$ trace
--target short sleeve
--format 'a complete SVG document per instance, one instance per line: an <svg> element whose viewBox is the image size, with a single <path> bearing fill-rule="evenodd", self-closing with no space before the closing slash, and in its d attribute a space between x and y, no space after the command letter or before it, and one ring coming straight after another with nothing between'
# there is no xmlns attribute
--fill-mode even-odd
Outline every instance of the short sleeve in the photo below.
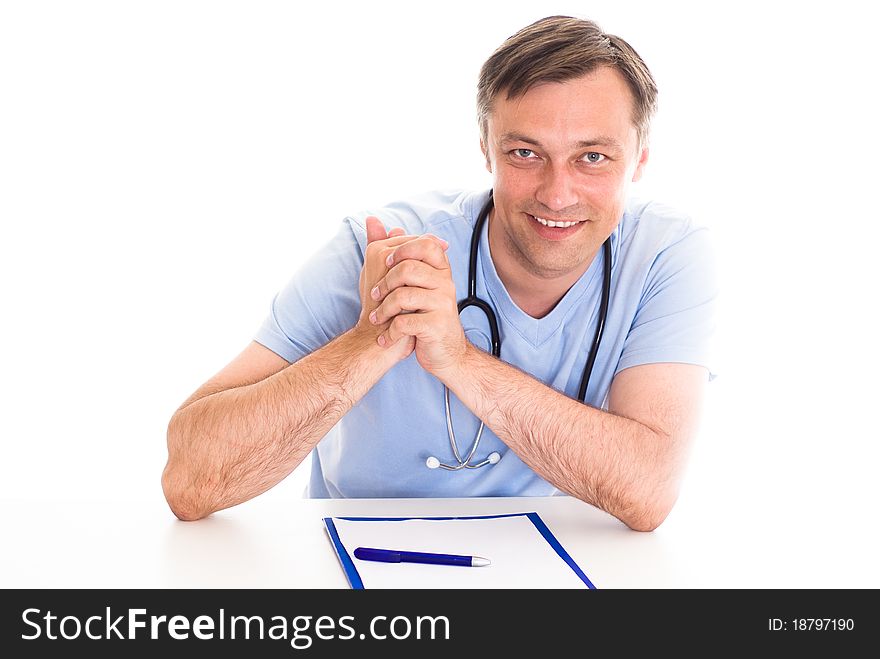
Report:
<svg viewBox="0 0 880 659"><path fill-rule="evenodd" d="M335 236L300 267L283 289L278 292L272 301L268 315L254 337L256 341L292 363L320 348L355 325L359 316L361 306L358 285L363 263L366 240L365 228L348 217L342 224Z"/></svg>
<svg viewBox="0 0 880 659"><path fill-rule="evenodd" d="M718 291L715 254L708 228L698 228L689 232L659 252L650 267L640 301L625 343L616 372L632 366L650 363L685 363L703 366L709 370L710 380L716 376L713 352Z"/></svg>

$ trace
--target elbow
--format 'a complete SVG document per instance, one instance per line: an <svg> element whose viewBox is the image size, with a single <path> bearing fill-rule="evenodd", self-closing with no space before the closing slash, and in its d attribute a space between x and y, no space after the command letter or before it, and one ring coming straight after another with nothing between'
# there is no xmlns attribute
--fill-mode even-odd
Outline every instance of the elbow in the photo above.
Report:
<svg viewBox="0 0 880 659"><path fill-rule="evenodd" d="M668 517L675 505L679 496L681 479L681 466L679 461L661 458L654 461L650 472L641 474L637 482L633 484L628 496L624 498L625 505L620 508L626 513L619 518L631 529L642 532L652 532L661 526Z"/></svg>
<svg viewBox="0 0 880 659"><path fill-rule="evenodd" d="M161 478L161 486L167 503L173 514L182 521L195 521L206 517L214 511L206 505L199 494L199 489L194 483L194 477L187 468L178 448L181 444L179 436L180 430L178 415L174 415L168 427L168 446L169 456Z"/></svg>
<svg viewBox="0 0 880 659"><path fill-rule="evenodd" d="M167 503L172 513L181 521L195 521L208 516L213 511L198 503L197 500L187 488L178 485L179 481L170 462L162 474L162 488Z"/></svg>
<svg viewBox="0 0 880 659"><path fill-rule="evenodd" d="M677 498L677 492L670 492L657 496L638 501L627 507L625 514L620 515L619 519L632 530L642 532L652 532L661 526L671 512Z"/></svg>
<svg viewBox="0 0 880 659"><path fill-rule="evenodd" d="M661 525L668 515L669 510L664 511L660 510L647 510L637 515L629 516L620 519L632 530L642 532L651 532L657 529Z"/></svg>

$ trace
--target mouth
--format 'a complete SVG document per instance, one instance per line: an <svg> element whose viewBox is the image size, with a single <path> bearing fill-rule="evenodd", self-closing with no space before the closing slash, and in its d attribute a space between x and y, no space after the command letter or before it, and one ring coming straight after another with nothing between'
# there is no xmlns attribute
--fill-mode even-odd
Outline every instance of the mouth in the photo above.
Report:
<svg viewBox="0 0 880 659"><path fill-rule="evenodd" d="M531 225L541 237L552 240L560 240L568 237L574 234L585 224L587 220L563 220L538 217L530 214L526 214L531 221Z"/></svg>

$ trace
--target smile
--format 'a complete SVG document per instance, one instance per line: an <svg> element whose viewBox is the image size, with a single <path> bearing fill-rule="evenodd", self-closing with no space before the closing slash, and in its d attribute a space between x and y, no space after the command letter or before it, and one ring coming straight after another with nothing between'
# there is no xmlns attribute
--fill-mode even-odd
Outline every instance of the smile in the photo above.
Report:
<svg viewBox="0 0 880 659"><path fill-rule="evenodd" d="M550 220L542 218L535 216L529 216L534 219L539 223L545 226L553 228L566 228L574 226L581 223L583 221L558 221Z"/></svg>

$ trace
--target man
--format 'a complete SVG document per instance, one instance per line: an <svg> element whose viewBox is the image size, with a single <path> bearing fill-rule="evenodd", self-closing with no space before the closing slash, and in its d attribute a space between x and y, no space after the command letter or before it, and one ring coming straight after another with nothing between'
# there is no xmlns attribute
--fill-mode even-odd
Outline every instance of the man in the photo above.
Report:
<svg viewBox="0 0 880 659"><path fill-rule="evenodd" d="M478 87L479 140L494 182L491 192L436 193L388 206L372 215L346 218L336 238L309 262L277 297L255 341L184 403L170 421L163 487L172 510L180 519L193 520L260 495L284 478L312 452L311 497L573 495L612 514L634 530L653 530L666 518L676 499L709 373L708 350L715 294L708 235L666 207L628 201L629 185L640 178L648 157L648 129L657 93L648 69L630 45L588 21L554 16L530 25L508 39L483 66ZM474 306L458 314L457 301L468 296L470 243L480 211L487 219L478 229L473 291L495 312L501 341L500 358L491 355L490 324ZM578 392L588 363L589 383L582 403Z"/></svg>

